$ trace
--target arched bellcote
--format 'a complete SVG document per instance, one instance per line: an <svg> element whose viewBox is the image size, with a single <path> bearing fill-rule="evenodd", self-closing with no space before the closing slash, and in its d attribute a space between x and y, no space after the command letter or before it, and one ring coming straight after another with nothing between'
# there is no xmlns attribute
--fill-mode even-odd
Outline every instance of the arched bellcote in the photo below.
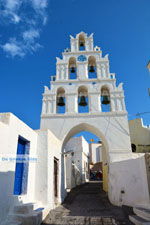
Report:
<svg viewBox="0 0 150 225"><path fill-rule="evenodd" d="M88 131L93 133L99 137L102 141L103 149L105 152L105 166L109 165L108 181L112 181L109 186L113 185L111 189L116 190L116 187L120 187L112 198L110 190L109 195L111 200L116 199L118 205L123 202L119 200L122 192L122 177L117 175L113 178L114 171L117 171L118 166L117 162L122 160L125 162L121 168L125 168L123 171L126 171L126 163L134 150L135 153L135 147L132 143L132 149L131 151L131 145L127 114L125 106L123 86L120 84L116 86L116 81L115 74L110 72L108 55L102 56L101 48L94 44L93 38L93 34L88 34L84 32L80 32L79 34L70 36L70 43L62 54L62 58L57 58L56 67L56 76L51 76L50 87L46 87L43 95L43 99L41 119L40 130L49 130L57 139L55 148L51 151L58 151L61 158L60 163L64 162L64 147L66 142L75 134L82 131ZM125 178L132 180L132 175L130 178L127 170ZM116 170L112 165L113 161L116 166ZM125 189L125 196L128 190L129 189ZM126 182L124 182L124 188L126 188ZM66 176L62 174L61 178ZM116 184L116 178L118 179ZM113 171L111 174L112 167Z"/></svg>
<svg viewBox="0 0 150 225"><path fill-rule="evenodd" d="M114 73L110 73L108 53L104 58L102 54L101 48L96 45L94 47L93 34L88 34L82 31L74 36L70 35L70 47L68 46L62 54L62 58L56 57L56 76L51 76L51 82L50 89L46 88L43 96L43 100L42 115L50 116L51 115L58 115L63 114L64 118L70 115L74 115L81 116L84 114L89 115L96 114L112 114L115 112L126 113L124 98L124 94L122 84L116 87L116 81Z"/></svg>

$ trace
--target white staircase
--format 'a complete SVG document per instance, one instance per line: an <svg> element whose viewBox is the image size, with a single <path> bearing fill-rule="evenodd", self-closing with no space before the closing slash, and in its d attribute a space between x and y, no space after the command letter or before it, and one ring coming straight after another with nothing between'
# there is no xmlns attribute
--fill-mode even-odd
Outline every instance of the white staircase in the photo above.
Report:
<svg viewBox="0 0 150 225"><path fill-rule="evenodd" d="M137 225L150 225L150 208L148 207L141 206L141 208L139 205L138 207L134 207L133 210L136 215L133 215L129 216L130 221L134 224Z"/></svg>
<svg viewBox="0 0 150 225"><path fill-rule="evenodd" d="M28 204L18 205L14 206L14 207L9 213L5 221L2 222L1 225L40 225L42 221L42 214L43 208L35 208L35 207L34 203L26 203Z"/></svg>

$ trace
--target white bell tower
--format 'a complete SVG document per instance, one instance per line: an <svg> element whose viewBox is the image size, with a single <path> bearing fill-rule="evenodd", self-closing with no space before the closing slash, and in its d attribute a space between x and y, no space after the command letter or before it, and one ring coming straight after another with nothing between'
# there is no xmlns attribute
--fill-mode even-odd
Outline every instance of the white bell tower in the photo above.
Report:
<svg viewBox="0 0 150 225"><path fill-rule="evenodd" d="M49 152L55 150L61 157L60 163L61 173L61 187L65 187L65 169L66 167L64 153L66 144L70 138L81 131L88 131L93 133L101 139L102 143L103 179L103 187L106 192L108 190L109 201L116 205L131 205L133 206L149 202L149 195L147 183L147 178L145 170L145 160L143 156L136 155L132 154L127 112L125 107L123 86L122 83L116 86L116 81L115 74L110 72L108 55L102 57L102 52L100 48L94 45L93 40L93 33L89 37L86 33L82 32L74 37L70 35L71 48L66 49L62 54L62 59L57 58L56 69L56 76L53 76L50 84L50 88L46 87L43 96L43 102L41 118L41 130L49 129L59 140L60 146L49 149ZM49 157L49 153L47 155L42 157Z"/></svg>
<svg viewBox="0 0 150 225"><path fill-rule="evenodd" d="M80 130L88 130L94 131L95 134L99 135L103 142L110 159L114 159L117 155L122 158L122 154L131 154L131 146L130 139L127 116L124 99L124 92L122 87L122 83L116 86L116 81L115 74L110 72L108 55L103 57L100 47L94 46L92 33L89 37L85 32L81 32L75 36L77 37L70 36L70 41L71 47L66 49L62 54L62 59L57 57L56 70L56 76L51 77L50 89L46 86L43 96L43 102L41 118L41 129L49 129L63 142L68 135L71 135Z"/></svg>

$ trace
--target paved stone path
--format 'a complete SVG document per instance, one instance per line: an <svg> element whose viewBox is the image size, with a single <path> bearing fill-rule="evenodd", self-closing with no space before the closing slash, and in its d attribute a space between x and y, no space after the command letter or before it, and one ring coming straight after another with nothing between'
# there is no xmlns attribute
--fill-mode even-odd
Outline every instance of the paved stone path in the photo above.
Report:
<svg viewBox="0 0 150 225"><path fill-rule="evenodd" d="M56 225L54 224L61 225L114 225L132 225L128 218L128 213L132 214L131 209L125 207L121 207L113 206L109 201L106 194L102 189L102 184L99 182L90 182L75 188L70 192L62 205L51 211L45 220L42 225Z"/></svg>

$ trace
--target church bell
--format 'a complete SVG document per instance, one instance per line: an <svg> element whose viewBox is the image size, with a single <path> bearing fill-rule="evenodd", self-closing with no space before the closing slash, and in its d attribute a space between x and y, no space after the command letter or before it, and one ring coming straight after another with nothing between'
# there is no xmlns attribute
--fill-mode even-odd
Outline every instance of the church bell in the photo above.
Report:
<svg viewBox="0 0 150 225"><path fill-rule="evenodd" d="M84 45L84 43L82 42L80 42L80 47L83 47Z"/></svg>
<svg viewBox="0 0 150 225"><path fill-rule="evenodd" d="M110 104L110 97L108 96L102 96L102 104L106 104L104 105Z"/></svg>
<svg viewBox="0 0 150 225"><path fill-rule="evenodd" d="M80 99L79 105L82 106L87 106L87 104L85 96L81 96Z"/></svg>
<svg viewBox="0 0 150 225"><path fill-rule="evenodd" d="M65 105L64 98L62 97L58 97L57 105L60 106L64 106Z"/></svg>
<svg viewBox="0 0 150 225"><path fill-rule="evenodd" d="M90 66L89 68L89 72L95 72L95 70L94 66Z"/></svg>
<svg viewBox="0 0 150 225"><path fill-rule="evenodd" d="M71 73L75 73L75 67L71 67L70 70Z"/></svg>

